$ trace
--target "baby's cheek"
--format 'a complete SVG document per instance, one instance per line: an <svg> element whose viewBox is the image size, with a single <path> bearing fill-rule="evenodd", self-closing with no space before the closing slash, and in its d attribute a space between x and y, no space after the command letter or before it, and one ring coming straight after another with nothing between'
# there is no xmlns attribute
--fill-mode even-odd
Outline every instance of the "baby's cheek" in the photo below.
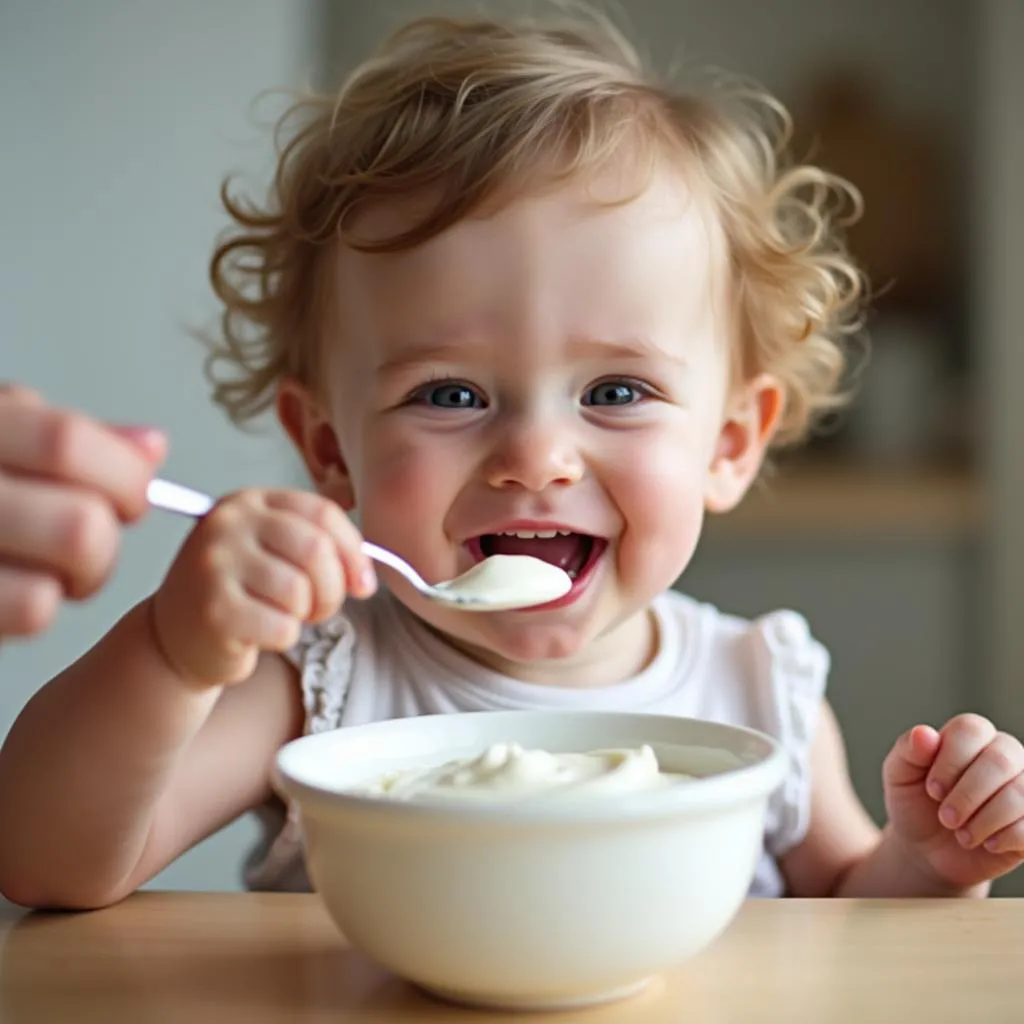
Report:
<svg viewBox="0 0 1024 1024"><path fill-rule="evenodd" d="M373 498L390 502L423 492L431 475L431 466L410 447L394 450L380 456L371 456L366 469L365 482L368 500Z"/></svg>
<svg viewBox="0 0 1024 1024"><path fill-rule="evenodd" d="M616 500L626 524L620 550L620 571L624 581L659 591L672 583L688 565L699 538L703 521L703 475L698 468L698 462L676 446L650 446L637 461L636 469L616 487Z"/></svg>
<svg viewBox="0 0 1024 1024"><path fill-rule="evenodd" d="M431 519L443 520L446 497L451 490L452 464L440 452L407 443L367 453L362 481L362 493L359 497L365 524L370 530L391 523L415 523L427 530L436 525Z"/></svg>

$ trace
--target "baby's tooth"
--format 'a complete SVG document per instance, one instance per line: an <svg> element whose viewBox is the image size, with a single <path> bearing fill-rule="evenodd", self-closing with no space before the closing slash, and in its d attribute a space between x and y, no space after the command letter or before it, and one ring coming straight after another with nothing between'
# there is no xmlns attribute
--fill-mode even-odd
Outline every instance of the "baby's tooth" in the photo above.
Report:
<svg viewBox="0 0 1024 1024"><path fill-rule="evenodd" d="M571 531L549 530L518 530L514 531L502 531L500 535L522 539L551 539L557 536L567 536L571 535Z"/></svg>

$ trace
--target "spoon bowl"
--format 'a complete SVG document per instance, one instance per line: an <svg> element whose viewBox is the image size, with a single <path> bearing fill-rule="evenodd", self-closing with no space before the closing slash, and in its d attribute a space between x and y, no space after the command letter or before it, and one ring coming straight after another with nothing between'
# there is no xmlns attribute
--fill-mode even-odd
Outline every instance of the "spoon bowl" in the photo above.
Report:
<svg viewBox="0 0 1024 1024"><path fill-rule="evenodd" d="M362 550L370 558L397 571L422 595L437 603L467 611L488 612L538 606L563 596L571 589L572 581L567 574L537 559L529 559L539 563L536 568L546 574L540 586L529 593L514 594L513 589L503 588L489 594L486 589L469 591L459 588L460 583L472 574L473 570L455 579L435 585L427 583L412 566L394 552L367 541L362 541ZM201 519L215 504L213 497L185 486L155 477L148 486L147 499L151 506L177 514ZM522 558L527 556L503 556L507 558ZM563 582L557 574L565 577Z"/></svg>

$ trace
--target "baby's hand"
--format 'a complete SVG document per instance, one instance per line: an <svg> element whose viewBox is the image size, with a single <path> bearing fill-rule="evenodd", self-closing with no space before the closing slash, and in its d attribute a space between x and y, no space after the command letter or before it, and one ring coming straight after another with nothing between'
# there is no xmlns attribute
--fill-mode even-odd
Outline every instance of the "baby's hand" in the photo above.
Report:
<svg viewBox="0 0 1024 1024"><path fill-rule="evenodd" d="M956 716L939 731L919 725L899 739L884 763L883 774L886 804L892 829L923 858L923 862L939 879L955 887L969 887L1001 876L1024 862L1024 747L1015 737L997 731L990 721L973 714Z"/></svg>
<svg viewBox="0 0 1024 1024"><path fill-rule="evenodd" d="M243 681L252 674L261 651L285 651L297 642L303 623L321 621L336 612L347 594L369 596L376 586L371 562L362 552L359 532L336 503L304 491L250 491L241 492L220 502L196 526L152 601L153 627L157 643L171 668L187 683L202 685L224 685Z"/></svg>

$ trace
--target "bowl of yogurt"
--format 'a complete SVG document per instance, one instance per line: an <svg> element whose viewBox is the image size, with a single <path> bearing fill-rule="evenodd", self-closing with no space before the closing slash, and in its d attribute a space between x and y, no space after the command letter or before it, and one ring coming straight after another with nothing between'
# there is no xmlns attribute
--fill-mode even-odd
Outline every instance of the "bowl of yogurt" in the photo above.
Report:
<svg viewBox="0 0 1024 1024"><path fill-rule="evenodd" d="M786 773L784 752L772 738L752 730L677 717L612 712L546 711L440 715L378 723L306 736L283 747L276 761L277 790L300 808L310 880L347 941L396 974L444 999L481 1006L510 1009L550 1009L593 1004L627 996L707 947L730 923L748 893L762 849L768 801Z"/></svg>

